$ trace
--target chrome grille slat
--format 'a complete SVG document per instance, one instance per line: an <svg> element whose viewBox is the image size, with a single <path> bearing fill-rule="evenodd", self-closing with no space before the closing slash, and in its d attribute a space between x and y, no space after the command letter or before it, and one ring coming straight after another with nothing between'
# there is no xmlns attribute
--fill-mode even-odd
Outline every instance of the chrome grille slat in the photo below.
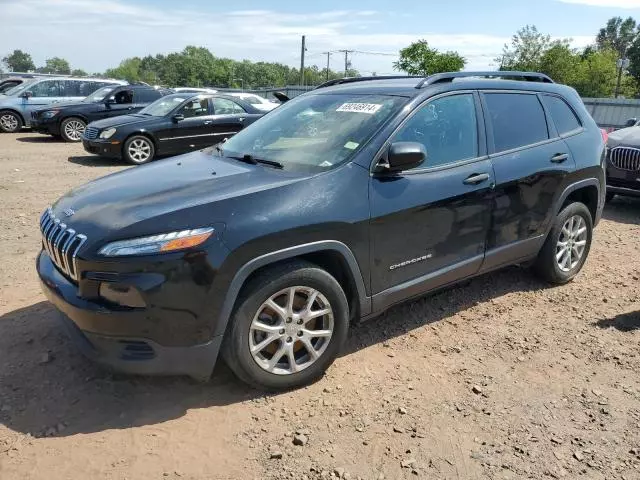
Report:
<svg viewBox="0 0 640 480"><path fill-rule="evenodd" d="M610 160L613 166L619 169L630 171L640 171L640 149L628 147L616 147L610 151Z"/></svg>
<svg viewBox="0 0 640 480"><path fill-rule="evenodd" d="M97 138L99 130L98 128L90 127L85 129L84 133L84 137L88 139L93 139Z"/></svg>
<svg viewBox="0 0 640 480"><path fill-rule="evenodd" d="M74 280L78 281L77 256L78 252L87 240L86 236L82 234L78 234L74 229L70 228L64 223L60 219L56 218L51 208L48 208L41 217L40 222L40 228L43 238L43 248L56 266L61 271L67 276Z"/></svg>

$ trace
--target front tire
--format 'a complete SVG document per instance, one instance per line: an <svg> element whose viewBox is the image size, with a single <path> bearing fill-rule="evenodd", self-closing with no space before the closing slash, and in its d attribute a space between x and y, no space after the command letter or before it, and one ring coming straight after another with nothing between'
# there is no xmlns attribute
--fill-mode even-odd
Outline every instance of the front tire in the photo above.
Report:
<svg viewBox="0 0 640 480"><path fill-rule="evenodd" d="M148 138L148 137L140 135L135 135L126 140L123 147L123 158L128 162L135 165L140 165L152 161L155 154L155 147L153 141Z"/></svg>
<svg viewBox="0 0 640 480"><path fill-rule="evenodd" d="M568 205L559 213L555 220L552 228L533 266L540 277L554 284L564 284L569 282L579 273L585 262L590 250L593 226L591 214L588 208L579 201Z"/></svg>
<svg viewBox="0 0 640 480"><path fill-rule="evenodd" d="M223 344L222 354L228 366L244 382L261 389L280 390L298 387L308 384L320 377L336 358L347 337L349 322L349 309L346 297L339 283L326 271L309 262L298 261L268 269L251 281L244 289L230 322Z"/></svg>
<svg viewBox="0 0 640 480"><path fill-rule="evenodd" d="M7 133L14 133L18 131L22 128L23 124L22 118L16 113L11 111L0 111L0 131Z"/></svg>
<svg viewBox="0 0 640 480"><path fill-rule="evenodd" d="M64 141L69 142L77 142L81 141L84 131L86 127L86 122L80 118L74 117L69 118L65 119L61 122L60 131L60 135Z"/></svg>

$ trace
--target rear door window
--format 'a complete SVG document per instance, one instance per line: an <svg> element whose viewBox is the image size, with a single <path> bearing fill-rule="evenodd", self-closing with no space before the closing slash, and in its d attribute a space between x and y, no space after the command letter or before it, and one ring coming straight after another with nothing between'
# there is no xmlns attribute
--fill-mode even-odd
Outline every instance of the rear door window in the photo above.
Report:
<svg viewBox="0 0 640 480"><path fill-rule="evenodd" d="M27 89L33 93L33 97L59 97L63 95L63 88L62 81L56 80L47 80L36 83Z"/></svg>
<svg viewBox="0 0 640 480"><path fill-rule="evenodd" d="M484 97L488 112L488 121L492 130L495 153L530 145L549 139L548 129L545 114L537 95L521 93L485 93Z"/></svg>
<svg viewBox="0 0 640 480"><path fill-rule="evenodd" d="M542 100L554 123L557 131L561 135L565 134L578 129L581 127L581 123L573 111L565 101L559 97L548 95L543 95Z"/></svg>
<svg viewBox="0 0 640 480"><path fill-rule="evenodd" d="M229 99L215 97L212 98L212 102L214 114L218 115L225 114L233 114L244 113L245 111L242 107Z"/></svg>
<svg viewBox="0 0 640 480"><path fill-rule="evenodd" d="M135 91L135 99L136 103L150 103L156 100L162 96L160 92L154 89L140 89Z"/></svg>

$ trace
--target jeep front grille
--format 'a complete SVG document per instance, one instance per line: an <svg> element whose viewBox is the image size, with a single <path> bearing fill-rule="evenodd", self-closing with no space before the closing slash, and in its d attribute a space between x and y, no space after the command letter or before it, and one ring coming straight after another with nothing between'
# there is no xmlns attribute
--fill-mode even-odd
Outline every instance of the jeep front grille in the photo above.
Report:
<svg viewBox="0 0 640 480"><path fill-rule="evenodd" d="M99 130L98 128L93 127L89 127L85 129L84 133L84 137L87 139L93 139L97 138Z"/></svg>
<svg viewBox="0 0 640 480"><path fill-rule="evenodd" d="M55 217L50 206L42 215L40 221L40 229L43 237L42 241L43 247L55 265L67 276L74 280L78 281L78 271L76 261L76 257L78 252L87 239L85 235L79 234Z"/></svg>
<svg viewBox="0 0 640 480"><path fill-rule="evenodd" d="M640 149L625 147L616 147L610 151L610 159L612 164L617 168L630 171L640 171Z"/></svg>

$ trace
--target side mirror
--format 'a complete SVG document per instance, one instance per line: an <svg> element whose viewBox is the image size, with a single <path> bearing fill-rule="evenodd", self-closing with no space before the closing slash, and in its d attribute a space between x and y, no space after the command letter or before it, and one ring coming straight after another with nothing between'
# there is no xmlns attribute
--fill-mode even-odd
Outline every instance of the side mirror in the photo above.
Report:
<svg viewBox="0 0 640 480"><path fill-rule="evenodd" d="M29 98L33 97L33 92L31 91L25 91L19 96L25 99L29 99Z"/></svg>
<svg viewBox="0 0 640 480"><path fill-rule="evenodd" d="M286 93L279 91L277 91L273 93L273 96L277 99L282 103L285 103L291 99L285 94Z"/></svg>
<svg viewBox="0 0 640 480"><path fill-rule="evenodd" d="M386 163L382 162L377 166L377 171L382 172L398 172L414 168L422 164L427 157L427 153L423 144L416 142L395 142L388 148Z"/></svg>
<svg viewBox="0 0 640 480"><path fill-rule="evenodd" d="M108 106L116 103L116 101L114 97L107 97L104 102L106 106L107 105Z"/></svg>
<svg viewBox="0 0 640 480"><path fill-rule="evenodd" d="M183 114L175 114L172 118L172 120L176 123L177 123L184 120L185 118Z"/></svg>
<svg viewBox="0 0 640 480"><path fill-rule="evenodd" d="M628 119L625 125L627 127L631 127L636 126L637 122L638 122L637 118L630 118L632 119Z"/></svg>

